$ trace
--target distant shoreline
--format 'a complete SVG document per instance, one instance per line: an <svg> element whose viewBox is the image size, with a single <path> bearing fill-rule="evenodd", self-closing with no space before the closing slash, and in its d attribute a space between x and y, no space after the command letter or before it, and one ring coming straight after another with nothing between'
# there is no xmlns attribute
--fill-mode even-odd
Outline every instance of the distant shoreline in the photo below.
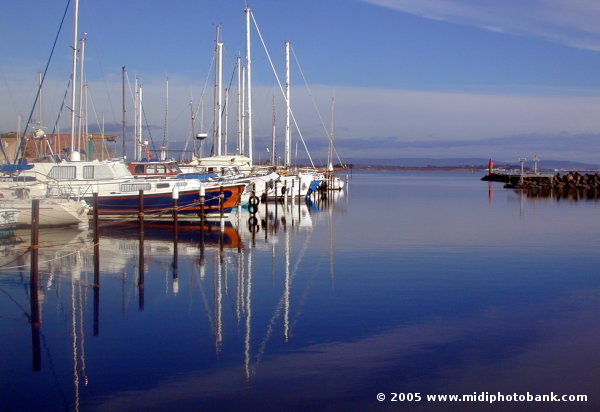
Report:
<svg viewBox="0 0 600 412"><path fill-rule="evenodd" d="M346 169L338 169L341 171L345 170L376 171L395 171L399 170L410 171L479 171L483 172L487 171L487 167L477 166L454 166L456 167L448 166L421 166L423 167L415 166L356 166Z"/></svg>

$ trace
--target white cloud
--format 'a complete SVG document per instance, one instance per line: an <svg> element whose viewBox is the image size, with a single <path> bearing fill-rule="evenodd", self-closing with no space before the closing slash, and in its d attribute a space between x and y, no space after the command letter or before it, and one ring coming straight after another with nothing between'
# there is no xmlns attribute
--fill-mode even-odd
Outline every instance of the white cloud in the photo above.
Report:
<svg viewBox="0 0 600 412"><path fill-rule="evenodd" d="M600 51L600 27L597 23L600 19L600 4L589 0L533 0L511 1L496 0L481 2L474 2L466 0L362 0L369 3L420 16L426 18L476 26L487 30L522 35L531 35L576 48Z"/></svg>
<svg viewBox="0 0 600 412"><path fill-rule="evenodd" d="M474 142L469 154L480 155L481 140L519 134L556 135L564 131L569 134L597 134L600 129L600 98L577 95L576 91L552 95L449 92L319 85L311 87L311 92L320 108L323 126L308 94L299 87L293 89L292 100L295 115L312 155L321 158L326 152L326 132L329 128L331 97L336 98L335 134L338 147L359 148L355 142L376 140L378 144L362 146L357 153L340 153L340 157L367 156L458 156L467 154L466 140ZM197 106L203 85L173 76L170 80L169 132L170 144L182 146L191 129L189 102L191 93ZM104 114L106 123L116 125L108 134L120 134L121 109L120 94L120 78L90 83L91 104L89 117L92 124ZM279 101L277 109L277 134L282 137L284 113L278 88L256 85L254 89L254 117L255 135L266 149L271 133L273 93ZM162 143L165 118L165 78L143 78L145 114L156 144ZM0 111L0 131L16 130L16 112L27 114L26 104L35 96L35 82L16 81L12 83L10 99L8 93L0 94L0 104L7 109L15 102L22 102L21 109ZM44 98L45 122L51 129L64 94L65 81L49 79ZM205 128L210 134L212 121L212 88L205 101ZM230 142L235 138L235 111L232 107L229 119ZM133 108L130 100L128 104L128 125L133 125ZM68 127L68 115L66 109L61 122L62 132ZM569 160L586 158L569 152ZM399 145L399 143L419 142L418 146ZM196 122L196 131L200 130L199 116ZM460 146L447 144L458 141L462 142ZM294 130L293 139L298 140L298 134ZM546 157L553 156L550 147ZM299 153L302 149L303 145L298 141Z"/></svg>

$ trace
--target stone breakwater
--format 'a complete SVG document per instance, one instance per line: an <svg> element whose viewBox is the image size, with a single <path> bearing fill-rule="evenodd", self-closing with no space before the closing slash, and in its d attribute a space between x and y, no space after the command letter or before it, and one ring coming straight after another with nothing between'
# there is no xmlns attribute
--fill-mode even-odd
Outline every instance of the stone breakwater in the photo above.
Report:
<svg viewBox="0 0 600 412"><path fill-rule="evenodd" d="M506 183L505 187L510 188L531 188L580 189L584 190L589 189L600 189L600 175L587 173L583 174L576 172L572 172L565 174L558 173L554 175L548 174L524 174L522 177L518 174L511 175L507 174L488 174L481 179L487 181L496 181Z"/></svg>

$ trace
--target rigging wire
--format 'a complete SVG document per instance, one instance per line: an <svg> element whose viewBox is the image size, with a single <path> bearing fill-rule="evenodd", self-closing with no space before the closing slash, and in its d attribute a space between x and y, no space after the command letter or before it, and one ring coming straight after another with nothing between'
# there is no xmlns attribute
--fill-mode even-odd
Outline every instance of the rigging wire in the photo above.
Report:
<svg viewBox="0 0 600 412"><path fill-rule="evenodd" d="M265 43L257 23L254 17L254 13L251 12L251 16L260 39L276 79L280 89L284 97L284 101L288 102L285 93L278 75L277 74L273 63ZM299 127L294 114L292 110L290 110L291 117L298 132L300 138L303 144L311 164L313 168L315 167L311 156L306 144L305 140Z"/></svg>
<svg viewBox="0 0 600 412"><path fill-rule="evenodd" d="M202 91L200 97L200 101L197 106L194 112L194 119L197 119L201 104L204 98L209 78L211 72L215 63L215 57L213 53L210 65L209 66ZM202 116L202 121L200 127L201 133L205 133L204 116ZM193 143L194 149L194 154L198 153L197 152L196 147L196 141L195 136L190 136L193 140L194 144ZM185 143L184 148L184 152L187 151L189 141L189 137Z"/></svg>
<svg viewBox="0 0 600 412"><path fill-rule="evenodd" d="M65 19L71 0L67 0L67 4L56 35L54 41L51 51L44 70L42 78L39 85L33 105L24 129L23 136L25 136L30 123L38 101L41 89L43 85L51 60L54 53L57 42L64 23ZM26 139L22 139L16 152L14 162L15 164L19 155L23 151L25 144ZM9 160L4 150L3 145L0 145L3 153L8 163ZM72 107L71 110L75 110Z"/></svg>
<svg viewBox="0 0 600 412"><path fill-rule="evenodd" d="M302 78L303 78L306 87L309 95L314 106L326 135L328 136L328 140L332 143L332 147L337 157L339 162L342 163L342 162L332 141L333 137L326 127L322 116L317 106L316 101L312 92L310 88L307 80L301 67L297 56L292 45L292 52Z"/></svg>
<svg viewBox="0 0 600 412"><path fill-rule="evenodd" d="M56 140L60 141L60 137L56 135L56 134L62 113L63 109L65 106L66 100L68 96L68 92L71 84L72 78L70 78L67 83L67 87L66 87L62 102L55 122L52 131L51 135L54 136ZM54 154L52 149L50 146L50 154L52 155Z"/></svg>

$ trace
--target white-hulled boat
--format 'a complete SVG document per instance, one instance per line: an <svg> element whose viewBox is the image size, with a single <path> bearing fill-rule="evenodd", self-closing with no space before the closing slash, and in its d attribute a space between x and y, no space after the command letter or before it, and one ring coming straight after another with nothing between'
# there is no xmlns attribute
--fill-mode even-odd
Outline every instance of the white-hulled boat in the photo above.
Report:
<svg viewBox="0 0 600 412"><path fill-rule="evenodd" d="M50 197L64 197L84 200L91 204L95 192L98 196L98 210L101 218L118 219L135 216L139 211L139 192L143 190L146 219L160 219L171 216L174 192L178 195L179 215L198 215L202 209L205 214L227 214L238 204L246 184L218 182L213 183L201 182L197 179L168 178L158 178L154 177L139 179L134 178L122 160L110 161L63 161L56 163L34 163L29 170L22 170L18 176L12 176L12 181L7 178L0 183L0 193L6 199L34 197L41 197L42 193ZM200 191L204 196L204 205L200 204Z"/></svg>
<svg viewBox="0 0 600 412"><path fill-rule="evenodd" d="M44 227L77 225L82 224L87 224L90 207L85 201L63 198L39 198L39 225ZM32 199L0 199L0 209L5 209L16 210L18 213L18 217L15 223L19 227L31 226L32 212Z"/></svg>
<svg viewBox="0 0 600 412"><path fill-rule="evenodd" d="M32 172L33 166L29 165L25 166L2 165L0 179L0 208L19 211L16 220L16 226L23 227L31 225L32 211L32 199L39 199L39 226L65 226L86 223L88 219L87 215L90 208L86 202L69 198L49 197L45 178L38 179L38 172Z"/></svg>

